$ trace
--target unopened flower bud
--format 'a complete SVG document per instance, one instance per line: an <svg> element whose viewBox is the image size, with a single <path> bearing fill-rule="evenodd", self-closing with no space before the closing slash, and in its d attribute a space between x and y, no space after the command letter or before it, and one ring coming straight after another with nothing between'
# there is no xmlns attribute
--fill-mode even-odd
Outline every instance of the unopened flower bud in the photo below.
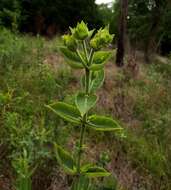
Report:
<svg viewBox="0 0 171 190"><path fill-rule="evenodd" d="M64 43L64 45L68 47L68 49L70 49L72 51L76 51L77 47L77 43L75 39L72 35L63 35L63 38L62 36Z"/></svg>
<svg viewBox="0 0 171 190"><path fill-rule="evenodd" d="M103 47L107 46L108 44L112 42L113 38L114 35L112 35L109 33L109 29L107 27L103 29L100 29L92 39L91 38L90 45L91 47L96 50L101 49Z"/></svg>
<svg viewBox="0 0 171 190"><path fill-rule="evenodd" d="M89 31L87 26L82 20L82 22L77 24L76 28L72 29L71 31L76 39L81 40L82 40L86 39L89 35Z"/></svg>

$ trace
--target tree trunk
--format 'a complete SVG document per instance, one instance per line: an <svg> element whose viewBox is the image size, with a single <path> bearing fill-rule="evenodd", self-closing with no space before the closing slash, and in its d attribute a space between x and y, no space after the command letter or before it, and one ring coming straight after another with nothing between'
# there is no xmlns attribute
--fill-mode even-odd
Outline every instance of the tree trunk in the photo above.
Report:
<svg viewBox="0 0 171 190"><path fill-rule="evenodd" d="M157 15L161 15L159 13L159 11L156 11L158 14L155 13L152 17L152 23L149 34L149 37L145 46L145 61L146 63L150 63L150 57L152 53L153 55L156 45L156 34L158 33L158 29L160 25L160 16Z"/></svg>
<svg viewBox="0 0 171 190"><path fill-rule="evenodd" d="M116 63L117 66L122 67L124 64L125 46L125 40L127 24L128 5L128 0L120 0L120 9L119 24L118 33L117 46Z"/></svg>
<svg viewBox="0 0 171 190"><path fill-rule="evenodd" d="M165 9L165 8L167 5L167 1L163 4L164 3L160 0L155 0L155 8L153 10L151 18L151 22L152 22L149 33L147 41L145 45L145 49L144 53L145 59L145 61L148 65L150 62L150 58L152 54L154 54L157 49L157 45L158 45L156 40L157 40L156 38L160 28L162 20L162 15L164 14L162 14Z"/></svg>

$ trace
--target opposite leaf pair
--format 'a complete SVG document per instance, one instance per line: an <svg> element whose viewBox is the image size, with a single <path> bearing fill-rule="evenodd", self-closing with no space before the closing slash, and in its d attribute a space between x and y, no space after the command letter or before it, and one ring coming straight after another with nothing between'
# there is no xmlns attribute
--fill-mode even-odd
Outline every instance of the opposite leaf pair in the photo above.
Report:
<svg viewBox="0 0 171 190"><path fill-rule="evenodd" d="M58 161L65 171L67 173L71 175L76 175L77 173L77 168L76 163L74 159L69 152L66 151L61 147L57 145L55 145L56 147L56 151L57 159ZM111 174L108 172L103 168L96 166L95 166L91 164L86 164L81 167L80 173L81 175L89 178L90 177L103 177L108 176Z"/></svg>
<svg viewBox="0 0 171 190"><path fill-rule="evenodd" d="M48 107L55 113L65 120L73 123L77 125L80 125L82 122L82 117L81 112L82 114L84 113L90 109L96 102L96 99L93 95L91 98L87 98L88 95L85 96L81 94L79 94L79 96L76 101L77 101L77 107L62 102L58 102L50 105ZM100 131L111 131L120 130L122 129L118 123L114 120L111 118L106 117L104 116L92 115L88 117L86 123L85 121L85 125L95 130ZM76 108L79 107L79 109ZM79 104L78 102L79 100Z"/></svg>
<svg viewBox="0 0 171 190"><path fill-rule="evenodd" d="M91 66L88 66L86 62L86 60L82 52L77 53L75 52L70 51L68 48L64 47L63 46L60 50L63 54L66 59L67 62L65 62L73 68L76 69L82 69L86 68L93 71L98 71L102 69L107 62L112 56L112 52L110 51L101 51L95 52L92 59L92 63Z"/></svg>

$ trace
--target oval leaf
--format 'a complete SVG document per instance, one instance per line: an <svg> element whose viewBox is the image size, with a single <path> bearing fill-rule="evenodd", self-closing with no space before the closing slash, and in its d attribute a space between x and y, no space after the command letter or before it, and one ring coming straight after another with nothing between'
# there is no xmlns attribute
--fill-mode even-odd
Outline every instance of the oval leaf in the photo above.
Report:
<svg viewBox="0 0 171 190"><path fill-rule="evenodd" d="M94 115L89 117L88 126L95 130L100 131L111 131L120 130L122 129L118 123L111 118L106 117L104 116L100 116Z"/></svg>
<svg viewBox="0 0 171 190"><path fill-rule="evenodd" d="M83 69L84 68L82 64L77 62L73 62L69 60L66 60L66 63L71 67L75 69Z"/></svg>
<svg viewBox="0 0 171 190"><path fill-rule="evenodd" d="M55 145L55 149L56 157L59 163L68 174L72 174L73 175L75 174L77 170L76 169L76 164L70 153L65 150L61 147L57 145Z"/></svg>
<svg viewBox="0 0 171 190"><path fill-rule="evenodd" d="M67 48L65 47L61 47L60 50L65 57L70 60L76 62L81 62L80 57L79 59L79 55L78 57L77 54L71 51Z"/></svg>
<svg viewBox="0 0 171 190"><path fill-rule="evenodd" d="M91 177L106 177L110 175L111 174L104 169L104 168L96 166L91 166L87 167L83 167L82 172L84 175L90 178Z"/></svg>
<svg viewBox="0 0 171 190"><path fill-rule="evenodd" d="M97 96L95 95L88 95L84 93L80 93L76 96L75 103L76 105L81 114L82 117L84 114L85 114L95 105L97 100Z"/></svg>
<svg viewBox="0 0 171 190"><path fill-rule="evenodd" d="M97 71L93 72L93 74L92 77L93 75L90 85L90 92L93 93L94 92L101 87L104 81L105 75L104 70L99 70L101 71Z"/></svg>
<svg viewBox="0 0 171 190"><path fill-rule="evenodd" d="M112 52L108 51L97 51L99 52L95 52L93 59L93 63L90 67L90 69L95 71L98 70L102 69L107 61L112 57Z"/></svg>
<svg viewBox="0 0 171 190"><path fill-rule="evenodd" d="M60 47L60 50L66 59L68 64L73 68L80 69L84 68L81 62L82 62L78 55L75 53L71 51L67 48L66 47L62 47L61 49Z"/></svg>
<svg viewBox="0 0 171 190"><path fill-rule="evenodd" d="M81 115L80 114L78 109L74 106L61 102L59 102L46 106L47 107L59 116L65 120L73 123L80 124Z"/></svg>

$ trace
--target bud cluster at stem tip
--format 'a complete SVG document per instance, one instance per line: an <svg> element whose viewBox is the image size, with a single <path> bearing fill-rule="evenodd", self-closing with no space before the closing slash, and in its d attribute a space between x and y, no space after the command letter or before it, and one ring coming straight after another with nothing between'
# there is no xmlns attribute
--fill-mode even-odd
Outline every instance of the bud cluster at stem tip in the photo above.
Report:
<svg viewBox="0 0 171 190"><path fill-rule="evenodd" d="M90 45L91 47L96 50L100 49L106 46L110 43L112 42L114 35L111 35L109 32L108 26L107 28L106 26L103 30L102 28L99 30L98 31L92 39L91 38Z"/></svg>
<svg viewBox="0 0 171 190"><path fill-rule="evenodd" d="M70 49L72 51L76 51L77 47L77 43L74 37L73 36L68 34L69 35L63 35L62 40L63 38L64 45L68 47L68 49Z"/></svg>
<svg viewBox="0 0 171 190"><path fill-rule="evenodd" d="M94 30L89 31L87 24L86 24L82 21L80 24L79 22L75 28L71 28L70 26L71 34L64 35L63 38L64 44L68 49L72 51L76 51L78 46L78 41L81 41L91 37L94 31ZM90 47L94 49L96 51L106 46L110 43L112 42L114 35L111 35L109 32L109 28L107 27L103 28L105 29L100 28L94 36L94 37L90 39Z"/></svg>
<svg viewBox="0 0 171 190"><path fill-rule="evenodd" d="M89 34L89 31L87 26L82 20L82 22L77 24L76 28L70 28L71 30L71 32L76 39L79 40L83 40L87 38Z"/></svg>

